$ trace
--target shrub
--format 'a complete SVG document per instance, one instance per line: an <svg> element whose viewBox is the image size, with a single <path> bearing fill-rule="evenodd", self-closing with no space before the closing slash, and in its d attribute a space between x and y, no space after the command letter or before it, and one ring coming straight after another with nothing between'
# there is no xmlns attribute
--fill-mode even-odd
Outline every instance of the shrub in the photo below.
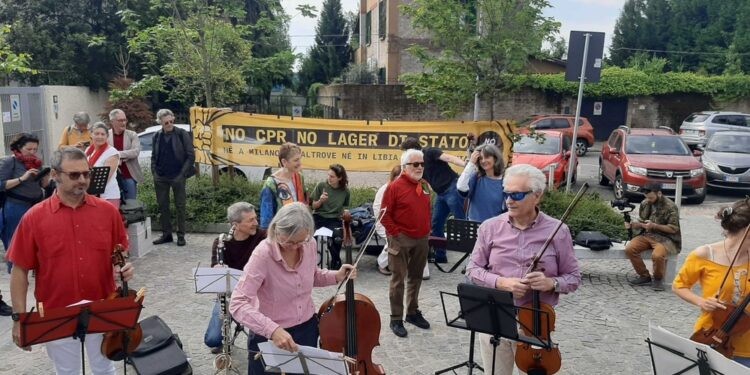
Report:
<svg viewBox="0 0 750 375"><path fill-rule="evenodd" d="M574 238L582 230L602 232L614 240L623 240L627 239L623 216L612 209L607 202L602 200L597 193L585 194L578 203L566 223L570 229ZM573 199L575 195L557 191L550 191L545 193L545 196L541 204L541 210L548 215L558 219L562 217L566 209Z"/></svg>

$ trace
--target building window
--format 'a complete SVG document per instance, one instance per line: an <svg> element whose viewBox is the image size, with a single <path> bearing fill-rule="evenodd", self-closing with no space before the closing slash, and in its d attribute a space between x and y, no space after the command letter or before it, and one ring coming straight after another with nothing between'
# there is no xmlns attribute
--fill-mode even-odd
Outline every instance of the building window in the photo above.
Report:
<svg viewBox="0 0 750 375"><path fill-rule="evenodd" d="M365 24L365 44L369 46L371 44L372 24L372 16L371 11L368 11L366 15Z"/></svg>
<svg viewBox="0 0 750 375"><path fill-rule="evenodd" d="M379 4L379 30L378 28L379 34L379 38L384 41L386 37L387 25L386 27L387 15L386 10L387 6L386 4L386 0L382 0Z"/></svg>
<svg viewBox="0 0 750 375"><path fill-rule="evenodd" d="M378 69L378 83L381 84L386 84L386 68L382 67Z"/></svg>

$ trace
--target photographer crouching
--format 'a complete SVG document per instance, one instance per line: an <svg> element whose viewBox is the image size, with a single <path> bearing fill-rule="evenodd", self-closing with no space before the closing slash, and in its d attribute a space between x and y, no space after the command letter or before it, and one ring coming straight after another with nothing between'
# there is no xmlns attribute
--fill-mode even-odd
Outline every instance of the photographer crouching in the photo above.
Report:
<svg viewBox="0 0 750 375"><path fill-rule="evenodd" d="M643 190L645 198L641 203L639 210L639 220L631 223L625 222L626 229L641 229L640 234L631 240L626 247L626 253L638 275L636 279L629 281L630 285L638 286L650 284L655 291L664 291L663 278L665 272L667 254L677 254L681 249L681 237L678 208L676 204L662 194L661 184L646 184ZM640 254L648 250L652 250L653 278L649 273Z"/></svg>

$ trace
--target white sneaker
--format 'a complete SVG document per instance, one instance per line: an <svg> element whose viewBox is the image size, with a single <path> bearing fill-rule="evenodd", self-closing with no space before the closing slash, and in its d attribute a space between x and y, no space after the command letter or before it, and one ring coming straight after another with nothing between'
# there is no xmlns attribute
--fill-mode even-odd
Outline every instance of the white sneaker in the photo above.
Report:
<svg viewBox="0 0 750 375"><path fill-rule="evenodd" d="M423 277L422 275L423 280L428 280L430 279L430 275L429 264L430 263L426 264L424 269L423 272Z"/></svg>

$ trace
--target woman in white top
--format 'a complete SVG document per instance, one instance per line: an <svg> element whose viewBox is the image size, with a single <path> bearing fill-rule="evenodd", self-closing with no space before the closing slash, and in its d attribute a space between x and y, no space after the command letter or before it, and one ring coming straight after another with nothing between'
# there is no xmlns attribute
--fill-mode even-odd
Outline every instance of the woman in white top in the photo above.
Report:
<svg viewBox="0 0 750 375"><path fill-rule="evenodd" d="M119 209L120 203L120 190L116 178L116 173L119 162L119 152L107 143L108 129L106 125L101 122L96 122L91 129L92 143L85 151L91 168L106 166L110 168L107 185L104 192L99 197L106 200Z"/></svg>

